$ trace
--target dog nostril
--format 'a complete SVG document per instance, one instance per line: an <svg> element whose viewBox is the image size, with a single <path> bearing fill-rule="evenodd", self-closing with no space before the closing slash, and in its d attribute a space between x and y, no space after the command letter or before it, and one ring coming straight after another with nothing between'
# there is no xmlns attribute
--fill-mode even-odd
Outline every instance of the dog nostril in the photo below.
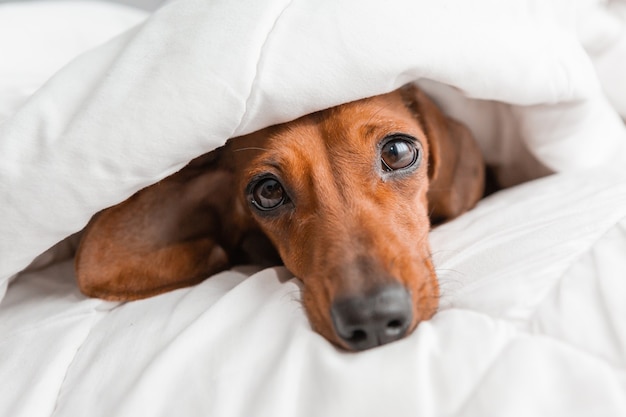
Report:
<svg viewBox="0 0 626 417"><path fill-rule="evenodd" d="M355 350L362 350L388 343L401 338L405 335L412 321L412 304L410 295L404 287L399 285L387 285L376 289L364 296L358 296L340 299L333 303L331 310L331 315L336 333L349 347Z"/></svg>
<svg viewBox="0 0 626 417"><path fill-rule="evenodd" d="M392 320L388 322L386 330L389 334L393 334L401 332L404 325L402 320L396 319L397 320Z"/></svg>
<svg viewBox="0 0 626 417"><path fill-rule="evenodd" d="M353 331L351 335L347 338L345 339L351 343L356 344L361 343L367 340L367 334L365 331L357 329L358 330Z"/></svg>

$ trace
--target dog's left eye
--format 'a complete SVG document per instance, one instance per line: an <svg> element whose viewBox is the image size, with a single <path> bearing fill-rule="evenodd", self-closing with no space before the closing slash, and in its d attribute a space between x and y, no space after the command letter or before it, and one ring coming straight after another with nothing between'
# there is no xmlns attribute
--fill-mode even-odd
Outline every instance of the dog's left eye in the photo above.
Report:
<svg viewBox="0 0 626 417"><path fill-rule="evenodd" d="M421 149L418 144L419 142L412 141L403 137L397 136L393 136L382 146L381 153L381 157L383 168L387 172L406 169L416 164L421 158Z"/></svg>
<svg viewBox="0 0 626 417"><path fill-rule="evenodd" d="M266 178L257 182L253 187L251 195L252 199L251 201L254 206L260 210L265 211L272 210L278 207L285 202L286 194L282 185L275 178Z"/></svg>

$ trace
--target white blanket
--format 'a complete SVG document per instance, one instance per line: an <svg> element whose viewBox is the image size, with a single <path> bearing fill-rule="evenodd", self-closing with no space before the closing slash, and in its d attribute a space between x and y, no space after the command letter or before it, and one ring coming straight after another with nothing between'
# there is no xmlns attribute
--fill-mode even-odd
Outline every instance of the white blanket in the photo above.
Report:
<svg viewBox="0 0 626 417"><path fill-rule="evenodd" d="M448 0L440 2L406 0L397 2L320 0L314 2L285 0L213 2L202 0L180 0L169 3L142 23L104 45L80 57L53 78L13 116L0 125L0 277L0 284L27 265L34 257L63 238L81 229L96 211L123 200L137 190L181 168L187 161L223 143L226 139L343 102L389 91L409 81L426 78L460 88L468 96L526 106L515 108L515 123L534 153L551 169L566 170L599 165L624 150L626 132L619 118L605 100L591 61L576 36L577 14L583 7L577 2L557 1ZM618 42L619 33L603 43Z"/></svg>
<svg viewBox="0 0 626 417"><path fill-rule="evenodd" d="M550 169L564 172L489 196L473 211L431 233L431 242L442 289L441 312L402 341L356 355L340 352L311 330L300 305L298 281L281 268L258 271L247 267L224 272L196 286L138 302L119 304L84 298L75 286L71 260L23 273L10 285L0 311L0 416L298 416L483 416L626 415L626 309L626 180L623 126L615 109L625 116L626 31L621 1L408 1L404 2L266 1L213 2L177 0L160 10L145 22L70 63L16 112L13 107L64 61L61 55L21 86L7 82L0 86L15 95L0 95L3 122L0 128L0 286L46 248L81 228L95 211L121 200L233 136L338 103L391 90L408 81L425 78L454 87L422 82L447 110L471 125L491 161L514 167L521 144ZM78 5L63 3L50 5L0 5L0 46L18 57L21 49L5 39L21 39L12 31L39 15L38 28L57 20L66 22L49 33L75 30L66 14ZM109 26L81 34L75 53L144 18L140 13L90 3L73 22L99 20L110 10ZM72 54L66 42L43 35L26 50L54 51L40 39L66 46L66 59ZM21 69L0 60L0 82L37 66Z"/></svg>
<svg viewBox="0 0 626 417"><path fill-rule="evenodd" d="M626 304L626 173L602 170L583 174L562 174L519 186L484 200L475 211L433 231L431 239L443 294L441 310L406 339L359 354L340 353L310 328L299 302L299 284L282 268L259 271L238 268L215 276L198 285L137 302L120 304L85 298L77 291L70 261L19 276L0 305L0 359L0 415L10 417L210 416L229 417L388 416L567 416L626 416Z"/></svg>

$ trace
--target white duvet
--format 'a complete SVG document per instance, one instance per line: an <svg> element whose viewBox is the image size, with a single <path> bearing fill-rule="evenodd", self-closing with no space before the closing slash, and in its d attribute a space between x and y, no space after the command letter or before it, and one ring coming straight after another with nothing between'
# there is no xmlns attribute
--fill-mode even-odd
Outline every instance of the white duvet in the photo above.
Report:
<svg viewBox="0 0 626 417"><path fill-rule="evenodd" d="M407 339L359 354L341 353L311 330L299 303L299 282L282 269L235 268L193 287L125 305L86 298L77 291L70 259L21 273L10 285L0 307L0 415L5 416L378 416L626 416L626 184L625 129L617 113L625 114L626 32L623 2L454 1L377 3L316 1L218 2L179 0L170 3L140 25L75 60L15 112L15 106L73 53L61 56L19 86L39 62L30 62L29 69L13 65L22 50L6 39L19 39L5 22L28 22L39 16L38 29L58 18L67 23L49 33L71 33L81 21L107 21L110 25L90 37L87 29L74 46L74 54L143 19L141 13L92 3L71 19L66 14L78 4L0 5L0 44L11 61L0 61L1 86L0 98L0 241L0 285L54 243L80 229L95 211L122 200L140 187L158 180L229 137L341 102L387 91L422 77L455 87L425 84L448 111L470 124L489 158L509 171L537 166L519 162L520 148L558 174L519 185L484 199L475 210L431 232L431 241L442 290L441 311ZM43 53L50 50L41 39L68 46L44 33L32 37ZM539 175L530 169L526 179Z"/></svg>

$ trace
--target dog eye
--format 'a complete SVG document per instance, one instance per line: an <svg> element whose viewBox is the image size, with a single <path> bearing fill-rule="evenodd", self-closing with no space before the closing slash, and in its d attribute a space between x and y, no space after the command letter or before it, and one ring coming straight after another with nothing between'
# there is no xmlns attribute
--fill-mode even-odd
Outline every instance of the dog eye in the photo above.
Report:
<svg viewBox="0 0 626 417"><path fill-rule="evenodd" d="M285 202L285 192L282 185L275 179L271 178L267 178L259 181L254 187L252 191L252 204L257 208L264 211L275 209Z"/></svg>
<svg viewBox="0 0 626 417"><path fill-rule="evenodd" d="M393 138L384 144L381 150L381 158L384 170L388 172L408 168L414 165L420 159L421 153L418 143L402 138Z"/></svg>

